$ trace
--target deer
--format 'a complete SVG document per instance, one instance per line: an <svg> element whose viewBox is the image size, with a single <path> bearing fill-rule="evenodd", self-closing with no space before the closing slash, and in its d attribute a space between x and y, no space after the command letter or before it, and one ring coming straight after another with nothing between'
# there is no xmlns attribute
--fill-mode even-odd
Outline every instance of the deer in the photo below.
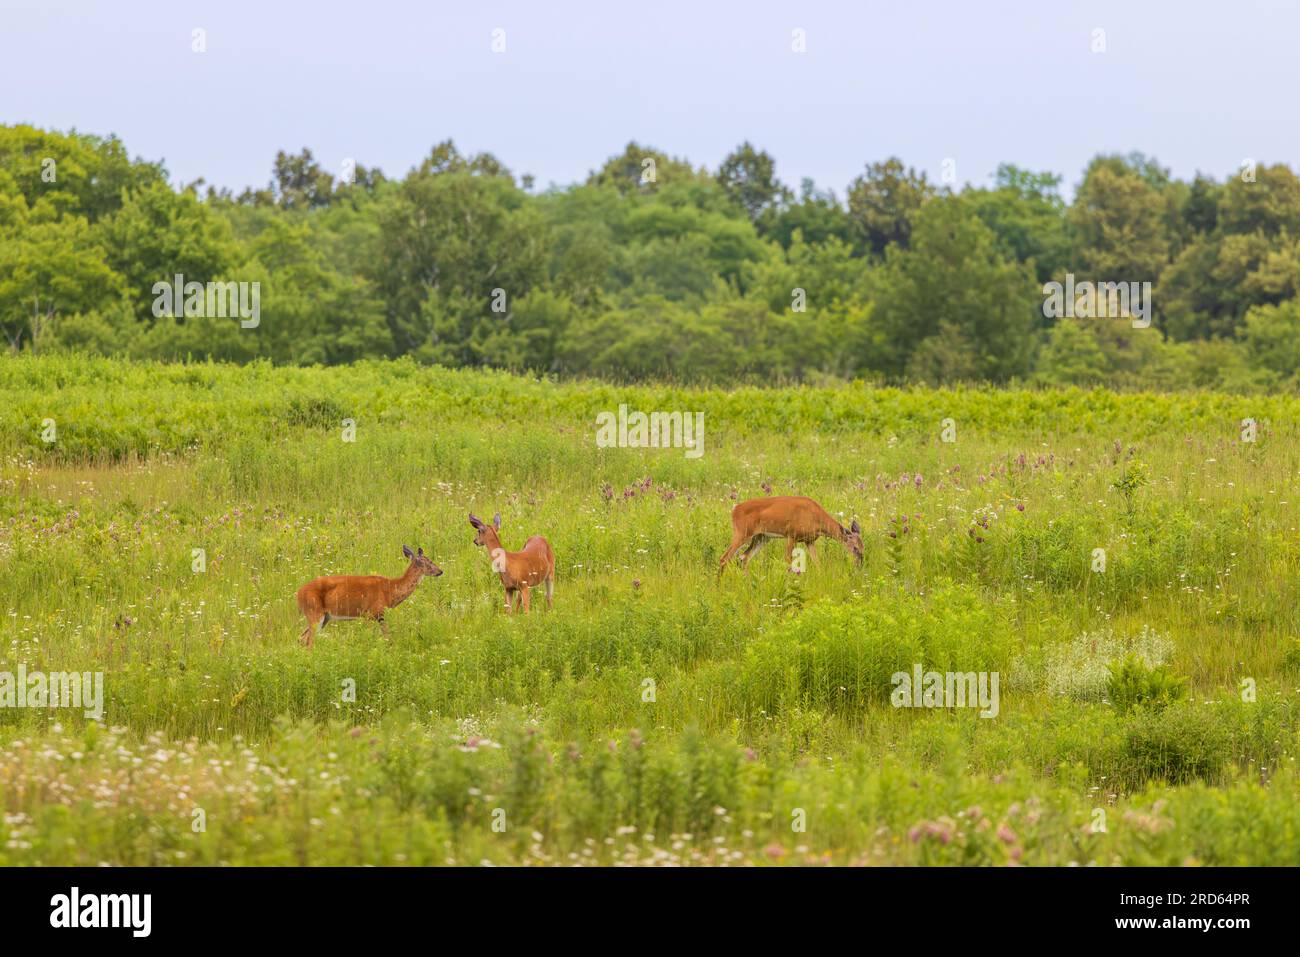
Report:
<svg viewBox="0 0 1300 957"><path fill-rule="evenodd" d="M411 595L425 576L441 576L444 572L426 556L421 547L414 552L404 544L403 553L410 563L401 577L342 575L319 577L303 585L296 593L298 607L309 623L298 639L305 647L312 648L317 627L323 629L330 621L369 618L379 623L385 640L390 636L385 616L387 610L398 605Z"/></svg>
<svg viewBox="0 0 1300 957"><path fill-rule="evenodd" d="M469 521L476 531L474 544L486 548L491 561L492 569L498 573L505 590L505 611L510 614L521 606L525 614L531 609L530 589L540 584L544 585L548 610L552 608L555 571L555 559L553 551L545 538L536 535L529 537L521 551L508 553L502 545L499 536L501 517L499 513L494 516L492 525L486 524L470 512Z"/></svg>
<svg viewBox="0 0 1300 957"><path fill-rule="evenodd" d="M814 558L813 544L822 536L841 542L861 566L864 558L860 524L855 518L849 527L843 526L813 499L800 496L777 496L744 501L734 507L731 516L733 531L732 542L720 560L718 575L720 579L727 564L741 548L745 548L739 559L742 569L747 570L748 562L769 539L782 538L786 540L786 566L792 564L796 544L806 544L809 557Z"/></svg>

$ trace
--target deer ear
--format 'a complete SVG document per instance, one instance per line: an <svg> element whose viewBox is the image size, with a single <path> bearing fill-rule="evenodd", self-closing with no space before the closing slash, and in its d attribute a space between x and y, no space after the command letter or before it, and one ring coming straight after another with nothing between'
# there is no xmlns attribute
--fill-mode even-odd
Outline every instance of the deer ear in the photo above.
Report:
<svg viewBox="0 0 1300 957"><path fill-rule="evenodd" d="M471 525L476 528L481 528L482 524L481 520L476 517L473 513L469 513L469 520Z"/></svg>
<svg viewBox="0 0 1300 957"><path fill-rule="evenodd" d="M861 530L858 520L854 519L850 528L850 531L856 534L859 534Z"/></svg>
<svg viewBox="0 0 1300 957"><path fill-rule="evenodd" d="M423 557L424 553L422 547L418 547L417 552L418 556Z"/></svg>
<svg viewBox="0 0 1300 957"><path fill-rule="evenodd" d="M499 530L501 523L501 517L499 513L494 514L493 522L494 526Z"/></svg>
<svg viewBox="0 0 1300 957"><path fill-rule="evenodd" d="M404 545L403 548L403 552L404 556L410 559L414 557L413 553L409 547Z"/></svg>

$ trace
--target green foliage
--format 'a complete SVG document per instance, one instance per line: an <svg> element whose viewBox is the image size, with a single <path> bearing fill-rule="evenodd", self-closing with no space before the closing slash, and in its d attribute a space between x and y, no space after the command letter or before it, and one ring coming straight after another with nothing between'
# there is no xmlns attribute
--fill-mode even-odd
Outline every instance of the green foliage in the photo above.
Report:
<svg viewBox="0 0 1300 957"><path fill-rule="evenodd" d="M782 183L772 157L747 141L723 158L714 173L633 141L580 184L538 192L491 154L463 155L451 140L440 142L400 180L361 164L335 177L306 150L276 152L268 185L234 195L195 183L175 191L160 165L132 159L116 140L9 125L0 131L0 322L9 352L80 352L157 359L336 365L408 355L419 363L694 384L852 381L947 384L1014 382L1161 392L1203 388L1254 394L1295 385L1295 315L1300 289L1300 182L1285 165L1259 167L1256 179L1174 181L1156 161L1141 155L1096 157L1070 205L1059 196L1060 175L1002 165L991 188L941 189L897 158L871 164L839 195L805 180L796 194ZM1123 318L1078 321L1045 317L1043 284L1062 281L1069 271L1083 281L1152 282L1154 325L1136 330ZM258 284L261 321L244 327L226 316L157 316L155 286L181 275L186 282Z"/></svg>
<svg viewBox="0 0 1300 957"><path fill-rule="evenodd" d="M0 363L0 668L103 671L104 723L73 709L0 708L0 863L9 864L838 864L1287 864L1300 860L1294 767L1300 728L1293 650L1300 585L1290 506L1299 441L1295 398L837 387L724 390L543 381L486 370L446 370L406 359L317 368L127 361L27 354ZM717 579L734 501L766 494L808 494L864 529L864 565L824 539L802 575L789 572L779 545ZM309 652L299 646L295 589L321 573L399 573L402 544L420 545L445 569L389 614L390 642L366 621L330 623ZM555 608L512 619L502 614L500 586L465 517L501 511L507 546L544 533L557 553ZM619 405L705 411L709 439L699 460L672 449L600 449L593 444L594 413ZM998 716L963 707L893 708L893 672L999 674ZM1127 516L1110 486L1136 446L1150 481ZM1144 662L1110 689L1110 666L1130 654ZM940 443L935 428L949 414L960 423L958 443ZM1256 444L1236 437L1244 416L1266 423ZM1088 567L1099 544L1109 551L1104 574ZM54 443L41 440L45 418L58 424ZM340 435L343 418L356 420L355 442ZM195 808L206 811L206 832L191 829ZM1107 811L1107 831L1092 831L1096 809Z"/></svg>
<svg viewBox="0 0 1300 957"><path fill-rule="evenodd" d="M988 603L970 589L938 587L924 600L903 593L877 597L863 604L832 605L824 602L811 605L795 618L772 629L770 633L750 644L737 673L727 680L728 688L714 691L731 694L735 713L748 716L779 714L796 707L849 715L889 703L894 673L911 673L915 663L927 670L974 672L995 670L1006 660L1010 645L1009 632Z"/></svg>
<svg viewBox="0 0 1300 957"><path fill-rule="evenodd" d="M1129 655L1122 660L1110 663L1107 695L1110 702L1120 713L1125 714L1138 707L1159 711L1184 697L1187 690L1187 679L1174 675L1166 665L1151 667L1136 655Z"/></svg>
<svg viewBox="0 0 1300 957"><path fill-rule="evenodd" d="M1111 483L1111 488L1118 492L1123 496L1127 513L1131 515L1133 511L1135 497L1138 491L1150 483L1149 470L1141 461L1126 461L1121 471Z"/></svg>
<svg viewBox="0 0 1300 957"><path fill-rule="evenodd" d="M1001 381L1029 370L1030 331L1037 303L1028 267L1000 258L992 232L968 213L961 199L947 197L933 200L919 209L911 230L910 249L891 246L878 299L877 316L888 344L880 360L891 373L929 382L985 380Z"/></svg>
<svg viewBox="0 0 1300 957"><path fill-rule="evenodd" d="M1139 780L1155 780L1177 784L1199 779L1213 784L1221 780L1231 756L1229 735L1211 711L1185 704L1175 704L1165 708L1140 708L1128 728L1124 743L1123 758L1129 767L1128 775ZM1170 687L1167 683L1160 686L1168 693Z"/></svg>

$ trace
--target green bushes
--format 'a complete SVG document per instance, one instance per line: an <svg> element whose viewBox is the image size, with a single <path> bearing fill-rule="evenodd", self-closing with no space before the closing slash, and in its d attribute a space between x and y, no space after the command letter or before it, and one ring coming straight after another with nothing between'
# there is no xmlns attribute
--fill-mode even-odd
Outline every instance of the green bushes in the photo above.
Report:
<svg viewBox="0 0 1300 957"><path fill-rule="evenodd" d="M1110 663L1107 685L1107 695L1110 703L1123 715L1140 706L1158 712L1186 695L1187 679L1175 675L1165 666L1149 667L1138 655L1131 654L1121 661Z"/></svg>
<svg viewBox="0 0 1300 957"><path fill-rule="evenodd" d="M0 743L0 781L27 784L7 791L0 831L0 865L351 864L782 864L1077 865L1292 864L1300 863L1300 822L1293 769L1282 769L1270 787L1244 777L1226 778L1215 786L1192 780L1172 790L1161 784L1110 795L1081 790L1065 774L1051 781L1014 767L995 774L911 766L894 754L877 758L855 748L833 763L757 755L725 736L688 729L678 735L630 730L605 738L555 739L517 711L489 723L468 720L422 727L405 713L368 726L279 722L263 743L178 741L91 726L53 731L38 746L18 739ZM191 826L201 808L204 828Z"/></svg>
<svg viewBox="0 0 1300 957"><path fill-rule="evenodd" d="M774 714L797 707L849 714L889 703L895 673L911 674L916 663L928 672L995 672L1006 660L1011 647L1009 623L990 603L969 586L941 585L925 596L891 591L849 604L815 603L748 646L735 674L728 676L726 691L738 712L751 717L761 713Z"/></svg>
<svg viewBox="0 0 1300 957"><path fill-rule="evenodd" d="M960 423L964 435L1010 433L1124 434L1132 440L1176 430L1231 434L1244 416L1266 423L1300 419L1300 398L1281 396L1231 397L1209 393L1171 396L1072 390L1045 392L958 388L943 390L870 388L860 383L840 388L711 389L640 386L621 388L591 382L553 383L502 373L422 367L410 360L361 362L350 366L279 369L259 361L248 365L131 363L72 355L21 356L0 362L0 393L14 398L0 409L0 454L24 450L67 461L186 451L198 442L220 447L233 436L292 428L339 427L344 416L356 419L359 429L378 423L429 428L457 420L514 425L547 421L581 431L594 430L595 414L627 402L631 408L702 411L713 436L821 431L844 434L936 436L945 417ZM50 445L41 440L41 421L54 418L64 439Z"/></svg>
<svg viewBox="0 0 1300 957"><path fill-rule="evenodd" d="M1013 666L1013 680L1017 685L1043 689L1049 694L1063 696L1083 701L1100 701L1113 680L1112 665L1128 656L1140 665L1162 665L1174 650L1172 641L1144 625L1137 634L1118 636L1112 628L1081 633L1073 638L1018 657Z"/></svg>
<svg viewBox="0 0 1300 957"><path fill-rule="evenodd" d="M0 362L4 454L0 458L0 667L104 671L105 727L68 712L0 707L0 859L7 863L364 863L518 862L1149 863L1282 861L1297 852L1291 794L1300 720L1292 649L1300 573L1292 526L1297 434L1282 429L1239 442L1235 400L1199 395L1176 405L1083 393L828 389L714 391L559 384L396 362L329 369L140 365L23 358ZM803 574L790 574L779 544L717 578L735 501L770 494L808 494L864 529L865 564L823 541ZM390 614L391 641L367 621L331 623L310 653L297 646L296 587L318 574L400 572L402 544L422 545L445 571ZM500 584L467 524L467 511L502 514L507 545L544 533L557 553L556 609L513 619L501 614ZM592 412L619 404L707 411L707 453L594 447ZM1001 699L996 719L969 708L892 708L893 675L916 667L941 674L998 673ZM1110 483L1132 443L1150 470L1129 511ZM106 814L77 802L104 782L122 800ZM209 810L207 840L189 831L190 800ZM940 440L934 425L949 413L960 422L956 444ZM37 431L48 414L61 438L48 449ZM1087 829L1097 809L1110 815L1106 835ZM356 442L341 441L342 417L357 419Z"/></svg>
<svg viewBox="0 0 1300 957"><path fill-rule="evenodd" d="M1229 760L1229 735L1217 716L1207 707L1182 704L1156 710L1138 710L1128 725L1122 755L1125 765L1126 781L1161 781L1177 784L1199 779L1211 783L1219 781Z"/></svg>

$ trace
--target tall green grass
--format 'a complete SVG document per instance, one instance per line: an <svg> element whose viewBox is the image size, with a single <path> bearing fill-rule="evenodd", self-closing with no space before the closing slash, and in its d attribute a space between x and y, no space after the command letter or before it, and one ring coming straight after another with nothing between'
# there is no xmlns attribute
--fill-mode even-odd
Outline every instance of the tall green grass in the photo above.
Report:
<svg viewBox="0 0 1300 957"><path fill-rule="evenodd" d="M729 392L546 382L392 362L328 369L137 365L69 357L0 360L0 669L104 671L104 725L67 710L0 709L0 863L615 863L1300 863L1294 765L1300 718L1300 542L1295 515L1300 458L1295 399L1062 392L778 389ZM865 564L825 540L805 575L788 572L779 545L717 578L734 503L770 492L809 495L864 528ZM389 614L391 642L365 621L332 624L310 652L299 647L295 588L321 573L400 573L402 544L421 545L444 570ZM544 533L557 553L556 608L516 619L501 614L501 589L466 519L500 511L507 547ZM624 402L635 410L705 411L705 453L595 447L595 414ZM1000 714L890 707L891 674L912 668L1001 674ZM1149 645L1188 692L1168 707L1112 707L1105 683L1110 662ZM1240 441L1244 417L1264 423L1257 443ZM942 419L956 420L957 442L941 441ZM1138 462L1148 482L1124 493ZM41 441L44 419L55 420L56 442ZM356 442L343 441L343 419L356 420Z"/></svg>

